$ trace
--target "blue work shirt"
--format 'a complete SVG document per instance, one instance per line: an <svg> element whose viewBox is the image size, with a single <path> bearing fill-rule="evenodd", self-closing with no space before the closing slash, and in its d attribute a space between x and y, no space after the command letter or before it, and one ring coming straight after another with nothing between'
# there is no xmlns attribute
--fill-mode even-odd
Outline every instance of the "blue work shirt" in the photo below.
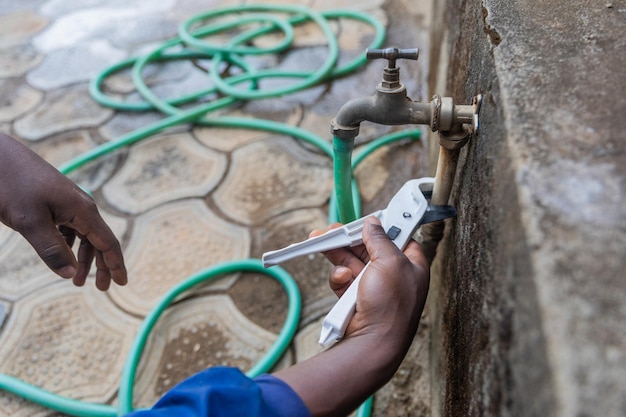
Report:
<svg viewBox="0 0 626 417"><path fill-rule="evenodd" d="M310 413L301 399L290 386L280 379L268 374L251 379L236 368L226 367L213 367L200 372L181 382L169 391L150 409L132 412L126 417L280 417L311 417Z"/></svg>

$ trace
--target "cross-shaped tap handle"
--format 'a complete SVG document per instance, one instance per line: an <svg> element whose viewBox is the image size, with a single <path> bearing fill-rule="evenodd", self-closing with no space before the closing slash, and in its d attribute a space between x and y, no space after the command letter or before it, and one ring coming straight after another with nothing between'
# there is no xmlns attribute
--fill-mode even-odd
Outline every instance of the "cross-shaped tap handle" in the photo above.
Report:
<svg viewBox="0 0 626 417"><path fill-rule="evenodd" d="M390 48L383 49L366 49L366 55L367 59L388 59L388 68L396 68L396 59L406 59L417 60L419 55L419 49L417 48L408 49Z"/></svg>

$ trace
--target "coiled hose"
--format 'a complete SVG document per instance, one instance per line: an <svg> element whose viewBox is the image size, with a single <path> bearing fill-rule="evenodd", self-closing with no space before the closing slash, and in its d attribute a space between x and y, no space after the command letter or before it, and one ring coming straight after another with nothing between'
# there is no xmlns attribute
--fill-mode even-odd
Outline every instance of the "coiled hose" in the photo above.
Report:
<svg viewBox="0 0 626 417"><path fill-rule="evenodd" d="M354 218L360 213L358 188L351 172L366 156L387 143L406 138L419 139L421 133L417 130L394 133L376 140L365 146L351 163L352 148L348 153L333 148L328 141L300 128L266 120L226 116L212 117L211 113L240 101L274 97L292 93L353 72L365 62L365 53L360 55L341 67L337 67L339 52L337 41L328 23L328 19L350 19L363 22L373 27L375 35L369 47L377 48L382 45L385 35L385 26L367 14L348 10L336 10L317 12L305 7L285 5L242 5L214 10L194 16L179 26L179 36L164 43L150 53L138 58L127 59L106 69L90 83L90 94L99 104L118 110L139 112L159 110L166 116L162 120L99 146L75 158L59 169L66 175L97 159L138 142L166 129L185 123L208 126L256 129L288 135L311 144L333 159L336 183L349 184L348 190L341 188L343 206L337 207L335 192L331 197L329 222ZM132 411L133 387L136 371L143 349L154 326L167 307L182 293L201 283L237 272L254 272L267 275L276 280L283 286L288 296L289 307L286 320L276 340L269 350L246 374L251 377L270 371L290 344L299 324L301 308L301 301L298 286L291 276L281 267L263 268L259 259L245 259L220 264L195 273L167 292L145 318L132 345L125 363L119 387L117 407L84 402L57 395L7 375L0 374L0 388L37 404L69 415L81 417L116 417ZM280 52L288 48L294 40L293 26L312 21L319 26L327 40L328 54L323 64L316 70L307 72L272 69L257 70L245 60L245 56ZM147 86L142 75L146 65L166 61L195 59L211 60L209 75L214 86L194 93L168 99L159 99ZM105 78L127 68L132 68L132 78L136 88L144 102L129 103L111 98L101 91ZM210 43L206 37L252 23L256 24L256 28L243 31L224 45ZM281 31L284 38L275 45L265 48L246 46L258 36ZM258 81L267 78L282 78L299 79L296 83L269 91L258 89ZM221 78L220 68L224 63L238 67L243 71L227 78ZM358 409L357 417L368 417L371 413L371 398ZM207 23L214 18L237 14L237 19ZM219 94L217 99L205 103L200 99Z"/></svg>

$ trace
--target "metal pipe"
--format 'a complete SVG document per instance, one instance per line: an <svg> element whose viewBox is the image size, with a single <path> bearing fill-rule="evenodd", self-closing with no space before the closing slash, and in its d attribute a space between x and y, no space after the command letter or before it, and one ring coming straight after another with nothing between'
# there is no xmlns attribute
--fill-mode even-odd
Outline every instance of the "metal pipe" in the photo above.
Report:
<svg viewBox="0 0 626 417"><path fill-rule="evenodd" d="M444 146L440 146L434 186L430 204L437 205L444 205L448 204L449 199L454 182L460 151L460 149L448 149ZM430 264L435 256L438 243L443 237L445 222L441 221L421 225L420 242L427 258Z"/></svg>
<svg viewBox="0 0 626 417"><path fill-rule="evenodd" d="M461 148L467 143L469 139L479 128L479 120L478 116L482 100L482 95L476 95L473 100L471 105L459 105L455 106L451 103L445 103L446 99L441 97L442 107L448 106L453 109L453 114L457 121L449 131L439 132L439 138L440 146L431 204L436 205L448 205L456 173ZM443 237L445 222L441 221L422 225L420 232L419 239L427 258L431 264L435 256L438 243Z"/></svg>

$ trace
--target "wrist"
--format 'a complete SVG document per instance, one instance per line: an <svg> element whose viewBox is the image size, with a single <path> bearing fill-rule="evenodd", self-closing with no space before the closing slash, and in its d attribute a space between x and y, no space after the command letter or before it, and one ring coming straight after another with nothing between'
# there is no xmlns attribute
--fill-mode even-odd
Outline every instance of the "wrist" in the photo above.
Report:
<svg viewBox="0 0 626 417"><path fill-rule="evenodd" d="M395 332L389 339L378 330L361 332L350 335L337 344L309 359L277 372L275 376L287 383L302 399L314 417L327 416L347 415L391 379L400 365L408 347L405 342L399 343Z"/></svg>
<svg viewBox="0 0 626 417"><path fill-rule="evenodd" d="M415 325L395 322L389 323L382 323L365 327L358 331L351 334L342 340L337 346L338 347L342 344L353 344L358 345L360 350L366 353L369 364L372 368L379 367L387 371L389 380L399 367L407 352L412 342L417 329L417 321Z"/></svg>

